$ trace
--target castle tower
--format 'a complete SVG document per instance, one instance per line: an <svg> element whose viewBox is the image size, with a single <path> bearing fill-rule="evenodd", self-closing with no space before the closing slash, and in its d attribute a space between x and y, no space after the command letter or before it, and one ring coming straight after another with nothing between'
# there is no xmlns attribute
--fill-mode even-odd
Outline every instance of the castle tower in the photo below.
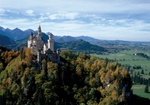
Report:
<svg viewBox="0 0 150 105"><path fill-rule="evenodd" d="M37 61L40 62L41 62L41 51L38 50L37 55Z"/></svg>
<svg viewBox="0 0 150 105"><path fill-rule="evenodd" d="M31 48L33 39L33 34L32 32L28 40L28 48Z"/></svg>
<svg viewBox="0 0 150 105"><path fill-rule="evenodd" d="M47 49L45 43L43 46L43 53L45 54Z"/></svg>
<svg viewBox="0 0 150 105"><path fill-rule="evenodd" d="M54 44L53 35L54 34L50 33L48 41L48 49L49 49L54 52Z"/></svg>
<svg viewBox="0 0 150 105"><path fill-rule="evenodd" d="M38 31L38 35L41 35L42 33L41 26L39 24Z"/></svg>

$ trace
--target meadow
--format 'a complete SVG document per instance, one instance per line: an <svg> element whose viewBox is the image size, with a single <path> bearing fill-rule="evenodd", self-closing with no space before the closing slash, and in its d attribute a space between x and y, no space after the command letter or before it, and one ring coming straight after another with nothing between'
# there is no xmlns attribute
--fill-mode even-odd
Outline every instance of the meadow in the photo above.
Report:
<svg viewBox="0 0 150 105"><path fill-rule="evenodd" d="M150 59L147 59L143 57L136 55L138 53L143 53L148 55L148 57L150 53L149 51L131 50L123 50L125 51L120 51L116 53L100 54L91 54L93 55L100 58L105 59L106 59L106 58L114 61L119 63L123 65L130 65L131 67L136 66L141 66L141 67L144 71L146 75L143 75L147 78L149 77L150 79L150 76L145 76L149 74L150 70Z"/></svg>
<svg viewBox="0 0 150 105"><path fill-rule="evenodd" d="M150 56L150 51L138 50L122 50L124 51L119 51L116 53L100 54L90 54L92 55L103 59L107 59L106 58L114 61L119 63L123 65L131 66L130 72L132 69L133 73L139 73L137 72L141 73L142 69L144 72L144 74L140 74L142 78L149 79L150 77L150 59L145 58L137 55L137 53L143 53L149 56ZM133 88L133 93L142 97L149 98L150 100L150 93L145 93L144 91L145 85L133 85L132 90ZM138 69L133 69L134 67L138 67L139 66L142 68ZM149 90L150 92L150 89Z"/></svg>
<svg viewBox="0 0 150 105"><path fill-rule="evenodd" d="M139 95L137 96L141 96L145 98L149 98L150 100L150 92L149 93L145 93L144 91L145 87L145 85L134 85L132 86L133 94ZM150 90L150 88L148 89Z"/></svg>

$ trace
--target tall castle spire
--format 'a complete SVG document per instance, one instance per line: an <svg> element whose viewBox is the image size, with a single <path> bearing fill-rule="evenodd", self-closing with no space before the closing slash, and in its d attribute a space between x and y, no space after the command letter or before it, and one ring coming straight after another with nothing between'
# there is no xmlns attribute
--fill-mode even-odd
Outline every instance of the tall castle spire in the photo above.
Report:
<svg viewBox="0 0 150 105"><path fill-rule="evenodd" d="M38 30L38 34L41 35L42 32L41 27L39 24Z"/></svg>

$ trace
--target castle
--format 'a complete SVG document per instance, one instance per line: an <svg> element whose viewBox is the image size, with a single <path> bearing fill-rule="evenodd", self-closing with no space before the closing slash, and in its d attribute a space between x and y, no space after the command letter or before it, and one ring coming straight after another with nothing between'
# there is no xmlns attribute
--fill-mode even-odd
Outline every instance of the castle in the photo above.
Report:
<svg viewBox="0 0 150 105"><path fill-rule="evenodd" d="M41 26L39 26L38 29L38 34L33 34L32 32L28 39L27 46L27 47L31 49L32 54L36 56L37 57L37 61L40 62L44 59L45 59L45 58L50 60L54 62L56 62L60 60L59 54L60 52L59 50L55 51L54 46L54 42L53 35L54 34L50 33L49 38L47 41L49 43L45 43L43 39L42 38L42 33Z"/></svg>

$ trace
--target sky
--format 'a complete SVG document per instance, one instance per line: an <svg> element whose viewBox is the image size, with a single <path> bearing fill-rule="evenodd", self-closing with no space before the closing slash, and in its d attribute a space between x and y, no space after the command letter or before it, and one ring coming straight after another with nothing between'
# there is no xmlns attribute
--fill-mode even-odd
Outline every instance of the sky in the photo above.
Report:
<svg viewBox="0 0 150 105"><path fill-rule="evenodd" d="M11 29L18 28L23 30L30 29L38 30L37 29L40 24L43 32L50 32L55 35L64 36L62 35L79 36L83 35L86 36L90 36L98 39L111 40L116 40L139 41L150 41L150 0L0 0L0 26Z"/></svg>

